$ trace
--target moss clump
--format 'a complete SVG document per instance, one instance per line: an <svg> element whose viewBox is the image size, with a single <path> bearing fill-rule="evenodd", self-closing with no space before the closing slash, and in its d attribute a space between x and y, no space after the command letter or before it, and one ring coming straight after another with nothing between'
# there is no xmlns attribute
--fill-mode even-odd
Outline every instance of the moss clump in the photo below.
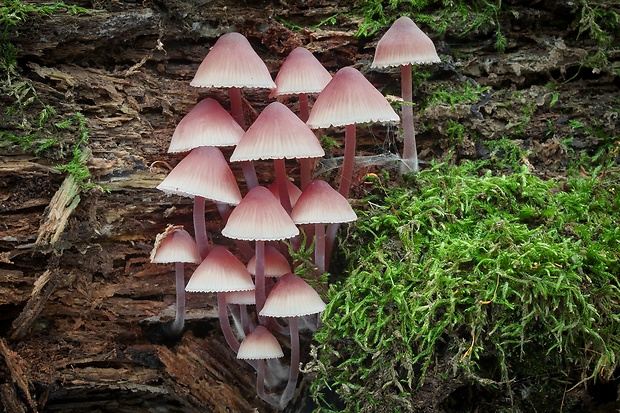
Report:
<svg viewBox="0 0 620 413"><path fill-rule="evenodd" d="M318 373L311 390L324 411L337 408L325 402L331 389L339 395L339 408L348 411L414 411L422 389L437 391L434 400L446 411L457 411L462 400L485 411L501 411L538 403L538 409L558 410L567 389L589 382L611 380L619 362L620 342L620 188L616 164L597 176L578 176L564 180L541 181L524 166L507 175L492 173L486 162L466 162L454 167L442 162L390 189L378 182L343 247L349 263L348 277L331 285L323 327L316 335L317 343L311 368Z"/></svg>

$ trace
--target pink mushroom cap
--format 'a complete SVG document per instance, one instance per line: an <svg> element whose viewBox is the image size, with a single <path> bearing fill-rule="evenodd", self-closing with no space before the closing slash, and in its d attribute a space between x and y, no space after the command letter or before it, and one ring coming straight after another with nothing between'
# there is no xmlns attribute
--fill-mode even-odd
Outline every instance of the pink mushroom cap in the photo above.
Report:
<svg viewBox="0 0 620 413"><path fill-rule="evenodd" d="M313 180L302 193L291 213L291 217L296 224L331 223L341 223L355 221L357 216L346 199L326 182L322 180Z"/></svg>
<svg viewBox="0 0 620 413"><path fill-rule="evenodd" d="M283 357L284 354L278 341L269 331L266 327L259 325L241 342L237 355L238 359L256 360L259 359L271 359Z"/></svg>
<svg viewBox="0 0 620 413"><path fill-rule="evenodd" d="M230 146L234 146L238 143L245 132L241 127L225 109L214 99L209 98L202 100L193 107L178 124L173 134L168 151L171 153L188 151L197 147L204 146L216 146L221 147Z"/></svg>
<svg viewBox="0 0 620 413"><path fill-rule="evenodd" d="M247 240L251 240L272 241L292 238L298 235L299 231L276 197L266 188L261 186L257 186L250 190L238 205L233 210L225 226L222 231L222 235L232 239Z"/></svg>
<svg viewBox="0 0 620 413"><path fill-rule="evenodd" d="M266 65L254 50L246 37L239 33L231 32L223 35L219 38L201 63L190 85L195 87L242 88L260 88L275 89L276 85L273 80Z"/></svg>
<svg viewBox="0 0 620 413"><path fill-rule="evenodd" d="M264 306L260 313L261 316L274 317L295 317L313 314L321 312L326 308L326 304L323 302L318 294L311 286L298 276L292 273L287 273L278 280L268 296Z"/></svg>
<svg viewBox="0 0 620 413"><path fill-rule="evenodd" d="M291 51L282 65L275 79L277 87L271 92L270 97L286 95L290 95L306 93L320 93L333 77L330 74L309 50L303 47L298 47Z"/></svg>
<svg viewBox="0 0 620 413"><path fill-rule="evenodd" d="M291 271L291 267L285 256L280 253L273 245L266 245L264 253L264 275L267 277L279 277ZM247 267L248 271L254 276L256 273L256 256L253 256L248 262Z"/></svg>
<svg viewBox="0 0 620 413"><path fill-rule="evenodd" d="M437 63L441 61L437 54L436 49L431 39L407 16L403 16L396 20L379 41L376 47L375 55L371 67L381 68L393 66L400 66L410 64L428 64Z"/></svg>
<svg viewBox="0 0 620 413"><path fill-rule="evenodd" d="M279 102L272 102L264 109L240 140L230 158L230 162L266 159L303 158L316 158L324 156L324 151L313 131L286 106Z"/></svg>
<svg viewBox="0 0 620 413"><path fill-rule="evenodd" d="M195 240L182 226L175 226L169 225L163 233L157 235L150 259L152 263L174 263L178 262L185 263L201 263L201 258Z"/></svg>
<svg viewBox="0 0 620 413"><path fill-rule="evenodd" d="M223 246L215 246L194 272L191 277L185 288L187 292L222 292L254 290L255 287L250 274L244 264Z"/></svg>
<svg viewBox="0 0 620 413"><path fill-rule="evenodd" d="M358 70L352 67L346 67L339 70L317 98L313 106L307 123L312 129L372 122L399 122L400 118L392 108L387 100Z"/></svg>
<svg viewBox="0 0 620 413"><path fill-rule="evenodd" d="M168 194L173 194L190 197L199 196L217 202L234 205L238 204L242 198L236 179L219 148L203 146L194 149L183 159L179 163L156 188Z"/></svg>

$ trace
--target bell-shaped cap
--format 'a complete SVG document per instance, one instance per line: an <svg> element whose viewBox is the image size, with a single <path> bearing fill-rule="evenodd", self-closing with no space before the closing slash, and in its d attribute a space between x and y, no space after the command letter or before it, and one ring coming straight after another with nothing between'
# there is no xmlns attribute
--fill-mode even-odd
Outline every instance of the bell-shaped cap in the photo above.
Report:
<svg viewBox="0 0 620 413"><path fill-rule="evenodd" d="M400 118L392 108L386 98L356 69L352 67L341 68L317 98L310 113L307 123L312 129L372 122L399 122Z"/></svg>
<svg viewBox="0 0 620 413"><path fill-rule="evenodd" d="M155 244L150 257L152 263L201 263L201 257L194 239L182 226L177 226L169 225L164 232L156 236Z"/></svg>
<svg viewBox="0 0 620 413"><path fill-rule="evenodd" d="M282 65L275 79L276 87L271 93L270 97L286 95L320 93L333 77L331 75L316 58L312 53L303 47L298 47L291 51Z"/></svg>
<svg viewBox="0 0 620 413"><path fill-rule="evenodd" d="M238 204L242 197L235 177L222 153L218 148L204 146L193 149L168 175L156 188L168 194L173 194L190 197L199 196L217 202L234 205Z"/></svg>
<svg viewBox="0 0 620 413"><path fill-rule="evenodd" d="M222 231L222 235L232 239L247 240L255 240L272 241L292 238L298 235L299 231L290 217L286 212L278 200L266 187L258 186L251 189L231 213L225 226Z"/></svg>
<svg viewBox="0 0 620 413"><path fill-rule="evenodd" d="M286 106L279 102L271 102L259 115L243 136L230 157L230 162L266 159L303 158L316 158L324 156L324 151L313 131Z"/></svg>
<svg viewBox="0 0 620 413"><path fill-rule="evenodd" d="M264 252L264 275L267 277L273 277L275 278L280 277L287 273L292 271L289 263L285 256L281 253L273 245L266 245ZM248 271L253 275L256 275L256 256L254 255L249 259L247 266Z"/></svg>
<svg viewBox="0 0 620 413"><path fill-rule="evenodd" d="M283 357L283 352L277 339L269 331L266 327L259 325L241 342L237 355L238 359L250 360L265 359L271 359Z"/></svg>
<svg viewBox="0 0 620 413"><path fill-rule="evenodd" d="M220 88L261 88L274 89L276 86L266 65L254 50L247 39L241 33L231 32L223 35L219 38L201 63L190 85L195 87Z"/></svg>
<svg viewBox="0 0 620 413"><path fill-rule="evenodd" d="M291 217L296 224L335 223L341 223L355 221L357 217L346 198L333 188L326 182L322 180L313 180L303 191L291 213Z"/></svg>
<svg viewBox="0 0 620 413"><path fill-rule="evenodd" d="M278 280L269 294L260 313L261 316L276 317L295 317L313 314L321 312L326 308L326 304L323 302L318 294L311 286L298 276L292 273L287 273Z"/></svg>
<svg viewBox="0 0 620 413"><path fill-rule="evenodd" d="M214 99L210 98L206 98L194 106L179 123L174 131L168 151L169 153L184 152L202 146L215 146L219 147L234 146L239 142L244 133L243 129L223 107Z"/></svg>
<svg viewBox="0 0 620 413"><path fill-rule="evenodd" d="M407 16L403 16L396 20L379 41L376 47L375 55L371 67L381 68L393 66L400 66L410 64L428 64L440 62L436 49L431 39Z"/></svg>
<svg viewBox="0 0 620 413"><path fill-rule="evenodd" d="M215 246L193 273L185 289L188 292L222 292L254 290L255 287L250 274L244 264L223 246Z"/></svg>

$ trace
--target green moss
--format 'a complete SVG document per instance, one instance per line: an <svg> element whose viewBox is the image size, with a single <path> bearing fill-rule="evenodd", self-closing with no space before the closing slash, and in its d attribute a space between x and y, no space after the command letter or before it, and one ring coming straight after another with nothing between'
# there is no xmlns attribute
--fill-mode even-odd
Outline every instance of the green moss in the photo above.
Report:
<svg viewBox="0 0 620 413"><path fill-rule="evenodd" d="M333 410L372 411L376 403L392 407L394 411L408 411L417 392L431 374L435 387L468 389L467 393L482 403L481 394L495 394L494 401L506 408L526 404L538 398L556 409L566 388L593 380L609 380L619 363L620 341L620 230L616 224L620 219L619 171L610 167L605 175L577 176L561 181L542 181L522 165L507 175L491 173L491 160L484 162L466 162L454 167L445 163L434 165L391 189L377 181L376 189L365 201L366 208L358 211L359 219L343 245L349 267L345 278L331 285L323 328L317 333L312 368L317 374L311 390L325 412L330 409L326 394L331 390L338 394L343 405ZM440 390L448 405L452 395Z"/></svg>

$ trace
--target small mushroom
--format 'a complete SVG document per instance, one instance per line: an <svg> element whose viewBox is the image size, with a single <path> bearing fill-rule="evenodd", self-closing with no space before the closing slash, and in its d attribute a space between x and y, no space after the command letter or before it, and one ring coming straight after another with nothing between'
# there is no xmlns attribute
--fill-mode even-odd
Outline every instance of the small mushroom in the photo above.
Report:
<svg viewBox="0 0 620 413"><path fill-rule="evenodd" d="M163 233L157 235L150 259L152 263L175 263L176 291L176 314L175 319L170 327L170 332L174 335L180 334L184 327L185 313L185 288L184 263L201 263L201 257L196 243L190 234L180 226L175 226L169 225Z"/></svg>

